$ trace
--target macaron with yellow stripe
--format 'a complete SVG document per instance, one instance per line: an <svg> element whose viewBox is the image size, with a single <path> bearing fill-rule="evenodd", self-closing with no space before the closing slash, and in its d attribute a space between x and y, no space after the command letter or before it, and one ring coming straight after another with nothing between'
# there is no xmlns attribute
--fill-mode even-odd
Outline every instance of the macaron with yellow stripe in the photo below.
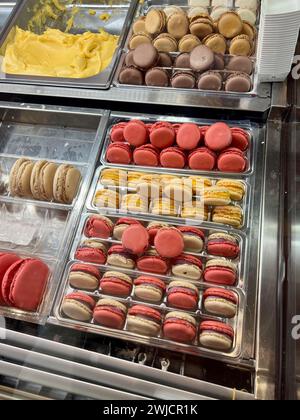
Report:
<svg viewBox="0 0 300 420"><path fill-rule="evenodd" d="M243 198L245 194L245 189L246 191L245 185L243 182L234 180L227 179L225 180L221 180L217 182L216 186L222 188L226 188L229 192L232 201L241 201Z"/></svg>
<svg viewBox="0 0 300 420"><path fill-rule="evenodd" d="M216 223L224 224L232 226L236 228L240 228L242 226L243 222L243 213L241 207L232 205L228 205L230 206L218 206L214 208L212 216L212 221Z"/></svg>
<svg viewBox="0 0 300 420"><path fill-rule="evenodd" d="M231 200L229 191L225 188L214 186L213 187L205 189L203 192L203 200L205 205L218 206L225 206L230 204Z"/></svg>

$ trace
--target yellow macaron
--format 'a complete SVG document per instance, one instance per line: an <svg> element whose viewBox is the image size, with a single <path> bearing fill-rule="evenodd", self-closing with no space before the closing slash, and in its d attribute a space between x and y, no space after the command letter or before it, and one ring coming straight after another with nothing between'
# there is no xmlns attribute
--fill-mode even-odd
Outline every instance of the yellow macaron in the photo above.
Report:
<svg viewBox="0 0 300 420"><path fill-rule="evenodd" d="M244 182L227 179L229 180L221 180L217 182L216 186L219 187L226 188L229 192L232 201L240 201L243 199L246 190Z"/></svg>
<svg viewBox="0 0 300 420"><path fill-rule="evenodd" d="M219 206L214 208L212 216L212 221L216 223L224 224L239 228L242 226L243 222L243 213L241 207L237 206L230 205L228 206Z"/></svg>

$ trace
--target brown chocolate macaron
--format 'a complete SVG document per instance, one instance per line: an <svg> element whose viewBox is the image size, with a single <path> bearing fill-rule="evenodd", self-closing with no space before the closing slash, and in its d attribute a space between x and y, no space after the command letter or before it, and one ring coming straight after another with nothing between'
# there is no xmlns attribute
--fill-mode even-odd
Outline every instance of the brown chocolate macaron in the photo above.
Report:
<svg viewBox="0 0 300 420"><path fill-rule="evenodd" d="M171 83L172 87L174 88L191 89L195 88L196 80L196 79L193 73L188 71L178 71L172 76Z"/></svg>
<svg viewBox="0 0 300 420"><path fill-rule="evenodd" d="M251 78L248 74L244 73L234 73L230 75L229 75L225 83L225 90L229 92L233 92L244 93L248 92L251 90L252 84Z"/></svg>
<svg viewBox="0 0 300 420"><path fill-rule="evenodd" d="M186 34L179 42L179 51L183 53L190 53L193 49L199 45L201 45L201 42L197 36L190 34Z"/></svg>
<svg viewBox="0 0 300 420"><path fill-rule="evenodd" d="M133 59L134 50L132 50L128 52L125 57L125 63L126 67L134 66L135 65Z"/></svg>
<svg viewBox="0 0 300 420"><path fill-rule="evenodd" d="M190 57L190 65L193 70L201 72L212 69L214 65L215 59L214 52L207 47L203 45L199 45L201 46L198 46L191 52Z"/></svg>
<svg viewBox="0 0 300 420"><path fill-rule="evenodd" d="M214 69L217 70L224 70L225 68L225 63L224 56L221 54L216 54L215 52L215 58Z"/></svg>
<svg viewBox="0 0 300 420"><path fill-rule="evenodd" d="M202 90L207 90L218 91L222 90L223 84L223 79L220 73L215 71L209 71L204 73L199 77L197 87Z"/></svg>
<svg viewBox="0 0 300 420"><path fill-rule="evenodd" d="M226 67L227 70L238 72L246 73L250 75L252 74L253 70L253 64L252 60L248 57L244 56L233 56L235 57L231 57Z"/></svg>
<svg viewBox="0 0 300 420"><path fill-rule="evenodd" d="M120 71L119 76L119 83L121 84L136 85L143 85L144 81L144 76L142 72L138 69L134 67L125 67Z"/></svg>
<svg viewBox="0 0 300 420"><path fill-rule="evenodd" d="M151 68L153 69L148 70L145 76L145 82L147 86L166 87L170 86L169 85L169 76L168 71L162 68L157 67Z"/></svg>
<svg viewBox="0 0 300 420"><path fill-rule="evenodd" d="M190 54L186 53L183 53L176 57L175 61L174 62L174 67L177 68L181 68L190 69Z"/></svg>
<svg viewBox="0 0 300 420"><path fill-rule="evenodd" d="M148 70L149 68L154 67L157 63L159 59L158 51L156 49L152 44L141 44L135 49L133 53L133 57L134 65L138 68L144 71Z"/></svg>
<svg viewBox="0 0 300 420"><path fill-rule="evenodd" d="M172 67L173 63L173 60L171 55L167 53L161 52L163 53L159 53L159 59L158 66L161 67Z"/></svg>
<svg viewBox="0 0 300 420"><path fill-rule="evenodd" d="M146 33L138 33L131 36L129 43L129 48L132 50L136 49L139 45L147 43L151 44L152 43L152 39L150 35Z"/></svg>
<svg viewBox="0 0 300 420"><path fill-rule="evenodd" d="M177 41L174 37L167 33L163 33L154 39L153 44L156 49L160 52L176 52L178 49L178 45Z"/></svg>

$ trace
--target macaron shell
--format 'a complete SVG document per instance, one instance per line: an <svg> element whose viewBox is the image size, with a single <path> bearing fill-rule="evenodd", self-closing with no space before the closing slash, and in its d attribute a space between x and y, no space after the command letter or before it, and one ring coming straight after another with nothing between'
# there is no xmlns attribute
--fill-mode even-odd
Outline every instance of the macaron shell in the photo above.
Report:
<svg viewBox="0 0 300 420"><path fill-rule="evenodd" d="M152 128L150 135L150 141L152 145L160 149L163 149L169 147L173 145L175 141L175 132L171 124L167 123L156 123Z"/></svg>
<svg viewBox="0 0 300 420"><path fill-rule="evenodd" d="M46 286L49 274L49 267L40 260L32 259L26 259L20 262L16 262L7 272L8 279L8 283L10 283L10 287L8 300L13 306L23 310L33 311L37 310L43 296Z"/></svg>
<svg viewBox="0 0 300 420"><path fill-rule="evenodd" d="M11 254L5 253L0 255L0 305L4 303L9 304L9 300L8 299L9 295L9 291L6 292L6 287L4 284L4 277L8 269L14 264L18 262L21 262L23 260L15 254ZM6 301L4 298L4 293L7 297Z"/></svg>
<svg viewBox="0 0 300 420"><path fill-rule="evenodd" d="M148 132L147 128L144 123L138 120L134 120L130 122L129 122L125 128L124 131L124 137L127 142L131 145L135 147L137 147L141 146L147 142L148 136Z"/></svg>
<svg viewBox="0 0 300 420"><path fill-rule="evenodd" d="M184 242L183 237L180 231L174 228L161 228L157 234L154 240L154 244L157 251L162 257L169 258L173 258L177 257L183 253L184 247Z"/></svg>
<svg viewBox="0 0 300 420"><path fill-rule="evenodd" d="M226 124L221 122L213 124L206 132L205 135L205 143L208 148L214 151L218 152L223 150L231 145L232 141L232 135L230 127Z"/></svg>
<svg viewBox="0 0 300 420"><path fill-rule="evenodd" d="M164 322L163 329L164 338L178 342L189 343L193 342L196 336L196 328L192 325L186 321L179 319L170 319Z"/></svg>
<svg viewBox="0 0 300 420"><path fill-rule="evenodd" d="M147 229L141 225L135 224L128 227L124 232L122 238L122 243L124 248L131 253L136 255L143 254L149 247L149 235Z"/></svg>
<svg viewBox="0 0 300 420"><path fill-rule="evenodd" d="M107 257L103 250L94 248L86 247L81 247L83 248L78 248L75 255L75 258L79 260L91 263L100 264L105 264L107 259Z"/></svg>
<svg viewBox="0 0 300 420"><path fill-rule="evenodd" d="M237 279L236 273L234 271L224 267L210 267L205 269L204 274L204 281L215 284L228 285L234 285Z"/></svg>
<svg viewBox="0 0 300 420"><path fill-rule="evenodd" d="M182 124L177 133L177 140L176 138L177 143L182 149L187 150L191 150L195 149L198 145L200 141L201 137L201 135L199 127L195 124Z"/></svg>

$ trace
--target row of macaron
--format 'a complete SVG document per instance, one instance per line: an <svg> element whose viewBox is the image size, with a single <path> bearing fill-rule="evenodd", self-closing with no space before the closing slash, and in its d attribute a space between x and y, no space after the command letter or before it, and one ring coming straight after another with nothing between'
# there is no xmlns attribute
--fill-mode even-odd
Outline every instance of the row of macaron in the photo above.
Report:
<svg viewBox="0 0 300 420"><path fill-rule="evenodd" d="M196 227L188 226L172 226L166 223L155 221L144 223L133 218L119 218L114 221L110 218L103 215L91 215L86 219L83 231L85 238L105 239L114 242L122 242L125 247L132 247L131 243L127 244L128 231L134 237L140 234L141 236L136 239L136 243L133 243L135 254L139 251L143 252L145 248L137 250L137 247L143 247L147 244L150 246L156 246L156 251L166 257L176 257L184 252L197 253L201 253L206 249L206 255L217 256L226 258L235 259L240 255L240 248L239 241L236 236L223 232L214 232L210 233L206 236L203 230ZM169 245L167 250L164 249L165 242L171 240L175 242L178 255L170 255L170 252L174 252ZM125 243L123 237L126 230ZM139 227L134 229L132 226Z"/></svg>
<svg viewBox="0 0 300 420"><path fill-rule="evenodd" d="M209 320L197 322L196 318L188 313L179 311L171 311L165 314L158 310L146 305L134 305L129 308L123 303L117 300L109 298L101 298L96 302L94 298L89 295L82 292L74 292L65 296L61 305L61 311L63 316L79 322L92 322L96 325L111 329L125 330L131 333L148 337L159 337L160 339L167 340L194 345L198 345L215 350L227 352L231 350L234 342L235 334L233 328L228 324L222 322Z"/></svg>
<svg viewBox="0 0 300 420"><path fill-rule="evenodd" d="M45 160L35 161L25 158L21 158L16 160L10 171L9 180L9 191L12 196L31 198L42 201L53 201L64 204L71 204L76 196L82 177L80 171L72 165L66 164L59 164Z"/></svg>
<svg viewBox="0 0 300 420"><path fill-rule="evenodd" d="M212 315L225 318L232 318L236 316L238 303L238 296L233 291L221 288L208 288L202 292L195 284L185 280L172 280L169 284L157 277L149 275L142 275L134 279L127 274L116 271L109 271L102 273L96 266L79 263L75 263L70 268L68 276L68 282L69 286L78 291L94 292L125 299L130 296L132 299L159 305L163 303L168 307L194 312L201 308L202 312Z"/></svg>
<svg viewBox="0 0 300 420"><path fill-rule="evenodd" d="M168 168L182 169L187 166L193 170L202 170L210 171L216 168L220 171L240 173L245 171L247 167L247 158L245 154L249 146L249 135L245 130L236 127L231 128L225 123L216 123L210 126L199 126L193 123L173 124L166 122L158 122L154 124L146 124L139 120L133 120L126 123L119 123L112 127L110 134L111 142L106 151L106 158L109 163L130 165L133 161L134 165L155 167L160 166Z"/></svg>
<svg viewBox="0 0 300 420"><path fill-rule="evenodd" d="M169 275L181 279L185 279L193 281L200 281L203 276L203 281L207 283L231 286L235 285L239 279L238 266L232 260L221 258L214 258L207 260L204 264L201 258L191 254L185 253L173 258L162 257L155 249L150 249L141 255L132 254L124 246L119 244L110 246L109 244L100 240L92 239L84 239L76 249L74 257L78 261L100 265L114 267L123 268L127 270L136 270L140 272L161 275Z"/></svg>
<svg viewBox="0 0 300 420"><path fill-rule="evenodd" d="M49 267L41 260L33 258L23 258L17 254L2 252L0 252L0 306L19 309L32 312L37 310L43 298L50 272Z"/></svg>
<svg viewBox="0 0 300 420"><path fill-rule="evenodd" d="M93 201L94 208L98 210L119 212L128 215L139 213L146 216L150 215L179 218L184 219L194 219L198 221L210 221L217 224L226 225L239 229L242 228L244 221L243 209L237 205L216 206L210 209L199 200L195 200L182 203L182 197L181 202L166 198L156 198L150 201L141 195L132 193L121 196L117 191L109 189L102 189L96 191Z"/></svg>

